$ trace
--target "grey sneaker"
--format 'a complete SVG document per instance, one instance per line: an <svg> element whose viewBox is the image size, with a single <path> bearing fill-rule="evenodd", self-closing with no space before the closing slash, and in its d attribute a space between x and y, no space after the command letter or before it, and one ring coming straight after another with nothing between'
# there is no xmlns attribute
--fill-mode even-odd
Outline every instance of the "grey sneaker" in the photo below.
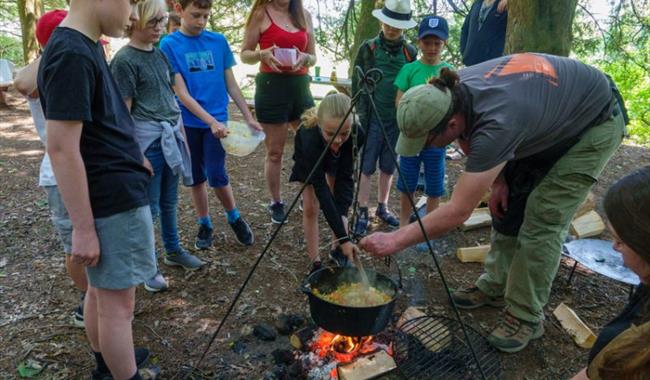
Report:
<svg viewBox="0 0 650 380"><path fill-rule="evenodd" d="M195 243L195 248L203 250L209 249L212 245L213 237L213 229L205 225L200 224Z"/></svg>
<svg viewBox="0 0 650 380"><path fill-rule="evenodd" d="M271 214L271 217L272 223L277 224L281 224L285 217L285 208L284 203L280 202L273 202L273 203L269 205L269 210ZM286 219L284 222L287 223Z"/></svg>
<svg viewBox="0 0 650 380"><path fill-rule="evenodd" d="M252 230L247 222L240 216L234 223L229 223L234 232L239 243L245 246L250 246L254 244L254 235Z"/></svg>
<svg viewBox="0 0 650 380"><path fill-rule="evenodd" d="M185 249L181 248L178 252L170 252L165 254L163 262L167 265L172 266L180 266L187 270L197 270L202 267L203 263L200 259L195 256L191 254Z"/></svg>
<svg viewBox="0 0 650 380"><path fill-rule="evenodd" d="M506 311L496 327L487 338L488 342L493 346L499 350L508 353L514 353L523 350L528 344L532 340L542 337L544 333L543 322L532 323L518 319Z"/></svg>
<svg viewBox="0 0 650 380"><path fill-rule="evenodd" d="M153 292L159 292L168 289L168 284L165 279L162 275L158 270L154 277L144 282L144 287L146 291Z"/></svg>
<svg viewBox="0 0 650 380"><path fill-rule="evenodd" d="M492 297L483 292L477 286L473 286L468 288L462 288L452 293L452 298L457 307L461 309L473 309L484 306L489 306L501 308L505 306L505 301L503 297Z"/></svg>

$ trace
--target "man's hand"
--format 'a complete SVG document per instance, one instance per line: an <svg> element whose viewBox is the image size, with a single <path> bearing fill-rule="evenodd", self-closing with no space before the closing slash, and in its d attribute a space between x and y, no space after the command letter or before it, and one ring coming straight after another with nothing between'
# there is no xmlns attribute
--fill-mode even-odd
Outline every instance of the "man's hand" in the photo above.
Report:
<svg viewBox="0 0 650 380"><path fill-rule="evenodd" d="M100 258L100 250L98 238L94 226L90 229L84 230L73 228L72 235L72 250L71 254L73 262L81 265L93 267L96 266Z"/></svg>
<svg viewBox="0 0 650 380"><path fill-rule="evenodd" d="M279 60L274 57L274 50L278 47L274 45L273 46L259 51L259 55L260 61L270 67L273 71L277 72L281 72L280 68L281 64Z"/></svg>
<svg viewBox="0 0 650 380"><path fill-rule="evenodd" d="M493 184L491 188L491 195L488 204L491 215L499 219L503 218L508 210L508 204L509 188L507 184L500 176Z"/></svg>
<svg viewBox="0 0 650 380"><path fill-rule="evenodd" d="M367 252L373 256L380 257L387 256L396 253L398 249L395 243L394 233L388 233L378 232L370 235L362 239L359 243L359 247Z"/></svg>
<svg viewBox="0 0 650 380"><path fill-rule="evenodd" d="M507 10L507 0L500 0L497 6L497 9L498 13L502 13Z"/></svg>
<svg viewBox="0 0 650 380"><path fill-rule="evenodd" d="M223 138L227 136L229 131L228 130L226 126L222 123L217 121L215 121L209 125L210 129L213 135L217 138Z"/></svg>
<svg viewBox="0 0 650 380"><path fill-rule="evenodd" d="M358 247L353 243L349 241L346 242L340 245L341 249L343 253L350 261L351 262L355 262L354 260L354 256L360 254L360 251Z"/></svg>
<svg viewBox="0 0 650 380"><path fill-rule="evenodd" d="M151 163L150 162L145 156L143 160L143 165L148 171L150 176L153 177L154 175L154 170Z"/></svg>

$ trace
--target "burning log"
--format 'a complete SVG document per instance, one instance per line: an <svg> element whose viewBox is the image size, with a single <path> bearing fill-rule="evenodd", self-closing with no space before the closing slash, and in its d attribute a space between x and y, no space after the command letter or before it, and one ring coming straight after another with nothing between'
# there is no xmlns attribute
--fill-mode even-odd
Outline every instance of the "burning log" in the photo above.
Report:
<svg viewBox="0 0 650 380"><path fill-rule="evenodd" d="M315 325L309 325L297 331L290 336L290 343L295 349L303 351L307 351L309 348L311 339L313 338L316 332L317 328Z"/></svg>

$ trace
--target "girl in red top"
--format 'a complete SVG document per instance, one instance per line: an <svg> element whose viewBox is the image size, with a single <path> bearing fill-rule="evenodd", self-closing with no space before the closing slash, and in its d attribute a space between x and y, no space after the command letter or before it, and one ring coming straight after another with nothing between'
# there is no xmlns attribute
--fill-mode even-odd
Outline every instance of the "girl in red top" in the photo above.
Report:
<svg viewBox="0 0 650 380"><path fill-rule="evenodd" d="M285 214L280 194L280 178L284 145L287 138L288 127L297 128L302 113L315 105L309 88L310 78L307 73L309 67L316 63L314 34L310 13L302 6L302 0L256 0L246 23L245 35L240 57L244 63L253 64L260 62L260 72L256 78L255 107L258 120L262 126L266 135L265 143L267 151L265 166L265 175L271 198L270 210L272 222L281 224Z"/></svg>

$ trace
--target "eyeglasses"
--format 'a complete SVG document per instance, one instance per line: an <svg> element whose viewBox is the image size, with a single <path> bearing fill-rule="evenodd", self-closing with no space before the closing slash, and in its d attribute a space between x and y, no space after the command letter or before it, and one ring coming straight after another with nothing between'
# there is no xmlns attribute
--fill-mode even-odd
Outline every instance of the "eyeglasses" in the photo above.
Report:
<svg viewBox="0 0 650 380"><path fill-rule="evenodd" d="M146 26L152 28L156 27L158 25L165 26L168 22L168 15L164 15L164 16L157 18L153 18L147 21Z"/></svg>

